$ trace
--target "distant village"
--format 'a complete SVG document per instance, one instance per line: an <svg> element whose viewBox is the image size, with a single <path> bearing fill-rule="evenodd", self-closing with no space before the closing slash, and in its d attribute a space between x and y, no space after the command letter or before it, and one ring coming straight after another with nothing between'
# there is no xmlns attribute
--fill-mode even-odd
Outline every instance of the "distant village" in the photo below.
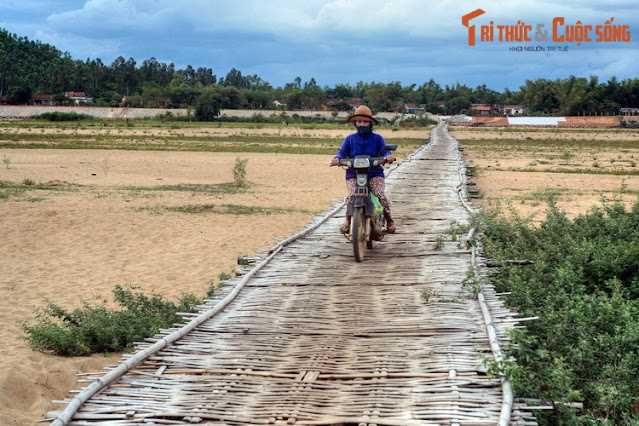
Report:
<svg viewBox="0 0 639 426"><path fill-rule="evenodd" d="M68 91L61 95L45 94L37 94L32 97L30 105L47 106L94 106L94 98L81 91ZM482 117L510 117L525 116L528 112L524 105L509 105L476 103L469 106L468 115ZM362 98L330 99L319 109L326 111L346 111L353 110L358 106L365 103ZM401 113L421 117L428 112L425 104L406 103L390 112ZM639 115L639 108L619 108L619 115L634 116ZM272 103L272 108L278 110L287 110L287 104L275 99ZM443 111L447 106L443 100L434 104ZM0 97L0 105L8 104L7 97ZM127 98L123 96L121 106L127 106Z"/></svg>
<svg viewBox="0 0 639 426"><path fill-rule="evenodd" d="M31 103L32 105L51 106L66 106L73 105L77 106L84 105L94 105L94 98L89 96L84 92L80 91L69 91L62 94L63 95L43 94L37 94L32 97ZM7 104L8 100L6 96L4 97L0 97L0 104Z"/></svg>

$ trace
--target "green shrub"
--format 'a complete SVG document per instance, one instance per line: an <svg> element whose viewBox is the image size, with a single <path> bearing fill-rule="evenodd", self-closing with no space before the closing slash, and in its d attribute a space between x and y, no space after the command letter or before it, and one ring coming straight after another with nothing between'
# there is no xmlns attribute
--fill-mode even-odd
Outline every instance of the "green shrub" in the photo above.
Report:
<svg viewBox="0 0 639 426"><path fill-rule="evenodd" d="M48 112L40 114L33 118L39 119L56 122L69 121L91 120L95 118L94 117L84 114L73 112L61 112L56 111L52 112Z"/></svg>
<svg viewBox="0 0 639 426"><path fill-rule="evenodd" d="M222 96L216 91L212 90L208 90L200 94L196 101L195 110L195 118L199 121L211 121L219 116L222 105Z"/></svg>
<svg viewBox="0 0 639 426"><path fill-rule="evenodd" d="M147 296L137 289L116 286L113 291L114 298L120 309L114 310L98 305L86 304L81 308L69 312L54 304L50 304L44 309L37 312L35 320L30 323L23 324L25 335L33 349L58 355L71 356L85 355L98 352L112 352L125 350L133 344L157 333L162 329L183 321L177 312L193 312L203 300L191 294L183 295L177 304L166 300L158 295Z"/></svg>
<svg viewBox="0 0 639 426"><path fill-rule="evenodd" d="M235 161L233 170L234 182L235 186L239 188L245 188L248 186L247 173L246 166L247 168L248 159L244 159L236 158Z"/></svg>
<svg viewBox="0 0 639 426"><path fill-rule="evenodd" d="M399 127L409 128L422 127L426 127L432 125L436 125L438 121L435 121L426 117L422 117L420 118L410 118L404 119L399 122Z"/></svg>
<svg viewBox="0 0 639 426"><path fill-rule="evenodd" d="M513 359L500 367L512 377L516 395L560 402L583 401L584 410L577 412L564 406L548 414L540 414L540 424L636 424L639 420L637 409L639 402L639 202L629 212L619 203L605 204L571 220L551 201L544 221L536 228L526 219L516 216L509 221L495 211L484 215L482 222L484 251L488 257L496 260L529 259L533 265L507 265L490 278L498 292L509 292L506 302L524 316L538 316L539 320L527 323L526 330L515 330L509 352Z"/></svg>
<svg viewBox="0 0 639 426"><path fill-rule="evenodd" d="M346 125L344 119L331 114L331 117L319 116L313 116L301 115L294 113L290 115L284 112L276 115L272 114L268 116L258 112L248 117L237 117L225 115L219 117L218 121L222 122L239 123L268 123L303 124L321 124L325 123L338 124L342 124Z"/></svg>

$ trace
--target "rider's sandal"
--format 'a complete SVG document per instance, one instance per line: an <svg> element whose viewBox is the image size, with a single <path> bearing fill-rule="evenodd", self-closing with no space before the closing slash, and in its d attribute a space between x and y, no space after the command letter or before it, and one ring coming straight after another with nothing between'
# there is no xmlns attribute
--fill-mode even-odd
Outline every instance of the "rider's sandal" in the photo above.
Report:
<svg viewBox="0 0 639 426"><path fill-rule="evenodd" d="M340 232L345 235L348 235L350 232L350 224L344 223L340 226Z"/></svg>
<svg viewBox="0 0 639 426"><path fill-rule="evenodd" d="M390 234L394 234L396 231L396 227L395 223L391 221L392 222L387 222L387 226L386 233Z"/></svg>

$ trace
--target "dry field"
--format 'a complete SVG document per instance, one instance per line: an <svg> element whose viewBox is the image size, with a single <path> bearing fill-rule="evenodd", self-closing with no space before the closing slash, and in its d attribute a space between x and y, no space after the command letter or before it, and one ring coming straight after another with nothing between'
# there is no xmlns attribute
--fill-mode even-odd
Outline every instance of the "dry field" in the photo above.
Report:
<svg viewBox="0 0 639 426"><path fill-rule="evenodd" d="M248 128L237 127L237 123L230 123L220 127L211 127L171 124L152 128L146 123L137 123L131 127L117 127L83 124L73 126L67 123L54 127L50 123L29 125L11 122L0 123L0 148L41 148L86 149L149 150L161 151L248 152L303 154L333 154L345 135L353 131L351 126L325 125L298 127L293 126L259 125L254 123ZM400 144L400 155L406 154L425 139L426 129L384 129L378 129L389 143Z"/></svg>
<svg viewBox="0 0 639 426"><path fill-rule="evenodd" d="M523 215L533 215L534 221L543 218L547 200L551 197L557 200L558 206L572 216L585 212L605 200L619 199L629 206L635 201L639 192L639 130L613 129L539 129L517 128L493 129L472 129L451 127L452 134L458 139L464 148L465 158L472 161L478 171L475 179L483 196L482 205L486 207L510 205Z"/></svg>
<svg viewBox="0 0 639 426"><path fill-rule="evenodd" d="M14 134L28 136L34 135L38 136L47 135L88 136L103 136L118 137L123 139L128 138L151 137L158 138L167 137L190 138L194 137L205 138L216 138L250 136L261 137L292 137L315 138L330 138L341 139L353 128L348 125L341 126L305 127L274 125L266 125L250 127L236 127L227 125L218 127L183 127L169 126L164 128L134 127L130 128L126 127L68 126L30 126L26 127L6 125L0 127L0 135L9 135ZM383 128L374 130L387 138L420 138L424 136L424 129L398 129Z"/></svg>
<svg viewBox="0 0 639 426"><path fill-rule="evenodd" d="M285 133L264 134L268 129L242 128L222 129L225 133L218 135L215 128L180 129L146 128L138 135L135 129L112 129L109 135L97 129L59 127L3 126L0 133L0 289L0 339L0 425L32 425L52 407L51 400L64 398L75 385L75 372L97 371L119 359L119 355L63 358L32 351L23 339L19 322L31 320L34 311L52 301L70 309L86 302L111 303L111 291L116 284L132 284L175 300L183 291L202 295L221 272L233 272L238 255L250 255L269 247L308 223L312 217L343 196L343 171L327 167L331 152L350 129L285 129ZM400 158L427 139L428 129L390 132L389 142L401 143ZM237 157L247 159L249 189L239 190L233 186L233 164ZM42 149L45 146L74 149Z"/></svg>

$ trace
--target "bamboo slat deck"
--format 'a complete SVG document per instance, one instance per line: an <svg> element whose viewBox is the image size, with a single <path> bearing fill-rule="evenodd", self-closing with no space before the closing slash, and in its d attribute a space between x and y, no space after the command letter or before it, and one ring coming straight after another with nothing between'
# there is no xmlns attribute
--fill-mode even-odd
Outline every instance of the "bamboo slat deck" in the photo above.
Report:
<svg viewBox="0 0 639 426"><path fill-rule="evenodd" d="M440 125L432 131L430 143L394 170L387 180L399 231L377 244L362 263L354 262L351 245L337 232L345 210L339 210L314 231L284 247L248 281L229 305L179 340L150 357L84 403L69 424L189 424L232 425L265 424L314 425L498 425L503 396L502 380L486 374L485 361L493 358L480 305L470 289L461 284L473 268L472 253L463 241L452 241L448 231L452 223L467 224L471 218L458 195L464 168L456 141L449 136L444 125ZM507 330L517 322L488 285L481 290L500 341L507 342ZM509 421L513 424L536 424L525 408L516 406ZM208 310L233 291L232 283L202 307ZM143 350L163 336L157 336L138 348ZM443 237L443 248L435 248Z"/></svg>

